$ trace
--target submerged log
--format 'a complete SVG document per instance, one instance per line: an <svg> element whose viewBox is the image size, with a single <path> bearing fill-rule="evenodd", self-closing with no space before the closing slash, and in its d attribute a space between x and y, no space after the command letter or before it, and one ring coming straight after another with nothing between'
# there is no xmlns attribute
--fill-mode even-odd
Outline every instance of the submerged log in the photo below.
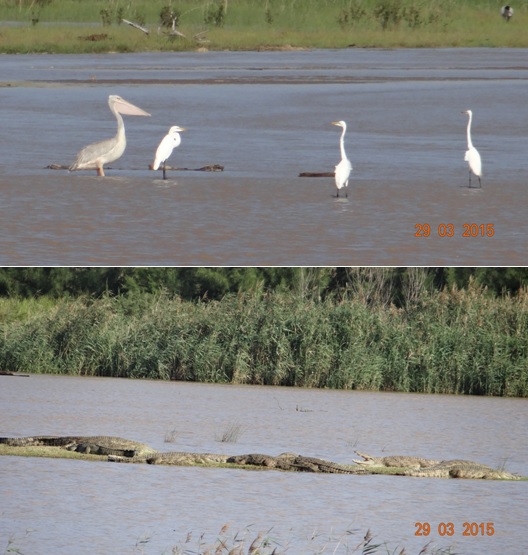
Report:
<svg viewBox="0 0 528 555"><path fill-rule="evenodd" d="M213 165L208 165L197 168L175 167L167 165L165 167L165 172L170 170L175 171L196 171L215 172L219 172L224 171L224 166L217 164L211 164ZM160 166L157 171L162 171L164 167ZM152 170L152 165L149 165L149 169Z"/></svg>
<svg viewBox="0 0 528 555"><path fill-rule="evenodd" d="M166 166L166 170L168 169L172 169L180 171L196 171L215 172L219 172L224 171L224 166L218 164L214 164L212 165L208 165L198 168L178 168L176 167L172 168L168 166Z"/></svg>
<svg viewBox="0 0 528 555"><path fill-rule="evenodd" d="M219 172L224 171L224 166L217 164L211 164L196 168L184 168L174 167L166 165L165 170L183 171L196 171L215 172ZM61 164L52 163L45 167L45 169L58 170L68 170L69 166ZM115 168L108 167L104 169L112 170L113 168L115 171ZM149 169L152 169L150 165L149 164ZM161 166L159 169L162 170Z"/></svg>
<svg viewBox="0 0 528 555"><path fill-rule="evenodd" d="M299 174L299 177L335 177L335 173L333 172L303 172Z"/></svg>

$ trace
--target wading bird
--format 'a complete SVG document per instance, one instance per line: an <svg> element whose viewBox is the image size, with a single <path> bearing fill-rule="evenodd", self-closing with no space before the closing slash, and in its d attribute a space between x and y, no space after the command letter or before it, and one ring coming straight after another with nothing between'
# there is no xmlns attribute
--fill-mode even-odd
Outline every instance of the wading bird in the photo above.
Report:
<svg viewBox="0 0 528 555"><path fill-rule="evenodd" d="M513 15L514 11L509 5L506 5L501 8L501 16L508 22Z"/></svg>
<svg viewBox="0 0 528 555"><path fill-rule="evenodd" d="M336 197L339 197L339 190L345 187L345 196L348 197L348 189L347 191L349 177L352 170L352 165L348 158L347 158L344 146L344 137L346 132L347 126L344 121L331 122L331 123L342 128L343 130L341 134L340 141L341 160L338 165L335 166L335 181L337 189L337 193Z"/></svg>
<svg viewBox="0 0 528 555"><path fill-rule="evenodd" d="M480 188L481 186L482 166L481 162L481 158L479 153L472 143L471 136L471 131L472 117L473 115L471 109L461 113L466 113L469 117L467 128L467 134L468 150L466 151L464 160L469 163L469 187L471 187L471 175L472 173L478 177L479 183Z"/></svg>
<svg viewBox="0 0 528 555"><path fill-rule="evenodd" d="M166 179L166 161L171 155L174 148L178 147L181 143L181 138L180 133L187 130L185 128L177 126L172 126L167 134L160 143L156 151L154 161L150 168L153 170L157 170L162 163L163 175L163 179Z"/></svg>
<svg viewBox="0 0 528 555"><path fill-rule="evenodd" d="M98 176L105 176L103 165L113 162L120 158L124 152L126 147L126 140L124 123L121 115L149 116L151 115L138 107L128 102L117 95L110 95L108 101L109 106L117 121L117 133L115 137L91 144L83 148L78 154L75 161L69 168L69 171L95 169Z"/></svg>

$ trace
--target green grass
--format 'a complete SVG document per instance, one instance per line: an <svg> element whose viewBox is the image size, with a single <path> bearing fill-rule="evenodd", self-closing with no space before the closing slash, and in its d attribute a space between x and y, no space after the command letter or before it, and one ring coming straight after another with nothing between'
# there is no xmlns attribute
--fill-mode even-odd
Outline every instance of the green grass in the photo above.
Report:
<svg viewBox="0 0 528 555"><path fill-rule="evenodd" d="M496 297L471 284L467 289L422 293L419 299L400 309L377 298L364 300L358 291L343 298L331 298L321 301L303 298L294 293L251 293L227 296L219 302L186 302L160 294L66 300L33 302L30 311L23 300L21 309L14 300L0 303L0 368L22 372L179 380L216 383L254 384L323 388L527 397L528 393L528 294L523 290L516 296Z"/></svg>
<svg viewBox="0 0 528 555"><path fill-rule="evenodd" d="M510 23L503 21L499 14L500 6L493 2L478 2L474 0L435 2L427 0L248 0L204 0L200 2L159 0L144 2L137 0L103 0L87 2L78 0L25 1L5 0L0 5L0 21L17 21L22 27L0 26L0 53L46 52L59 53L137 52L151 51L209 49L252 50L270 48L343 48L348 46L393 48L402 47L450 47L461 46L528 47L528 35L525 31L528 20L528 5L515 6L515 14ZM188 39L167 36L165 27L159 34L160 16L164 7L178 14L178 28ZM122 17L150 28L150 36L121 23ZM199 43L193 37L202 31L207 42ZM89 35L108 35L100 40L85 40Z"/></svg>
<svg viewBox="0 0 528 555"><path fill-rule="evenodd" d="M76 452L56 447L44 446L31 446L21 447L11 446L4 444L0 444L0 456L19 456L26 457L49 458L55 458L81 460L98 461L108 461L108 456L102 455L96 455Z"/></svg>

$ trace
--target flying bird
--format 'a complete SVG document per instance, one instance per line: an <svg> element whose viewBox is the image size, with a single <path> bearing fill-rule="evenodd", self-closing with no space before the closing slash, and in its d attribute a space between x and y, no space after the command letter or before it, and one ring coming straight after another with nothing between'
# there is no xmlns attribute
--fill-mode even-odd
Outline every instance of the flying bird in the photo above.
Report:
<svg viewBox="0 0 528 555"><path fill-rule="evenodd" d="M349 159L347 158L344 146L344 137L346 132L347 126L345 122L341 120L341 121L330 122L334 125L341 127L343 130L341 134L340 141L341 160L338 165L335 166L335 181L337 189L337 193L336 197L339 197L339 190L345 187L345 196L348 197L348 189L347 191L349 177L352 170L352 165Z"/></svg>
<svg viewBox="0 0 528 555"><path fill-rule="evenodd" d="M138 107L128 102L117 95L110 95L108 99L109 106L117 121L117 134L112 138L88 145L79 152L74 162L69 168L70 171L95 169L100 177L105 175L103 166L108 163L114 162L121 157L125 150L126 146L126 140L125 129L122 115L149 116L151 115Z"/></svg>
<svg viewBox="0 0 528 555"><path fill-rule="evenodd" d="M481 158L479 153L473 145L471 137L471 129L472 119L473 115L471 109L461 113L466 113L469 117L467 128L467 134L468 150L466 151L464 160L469 163L469 187L471 187L471 173L478 177L479 185L481 187L482 166L481 162Z"/></svg>
<svg viewBox="0 0 528 555"><path fill-rule="evenodd" d="M506 5L501 8L501 16L508 22L513 15L514 11L509 5Z"/></svg>
<svg viewBox="0 0 528 555"><path fill-rule="evenodd" d="M160 143L156 151L154 161L150 168L153 170L157 170L162 163L163 175L163 179L166 179L166 162L171 155L174 149L181 144L181 138L180 133L188 129L177 126L172 126Z"/></svg>

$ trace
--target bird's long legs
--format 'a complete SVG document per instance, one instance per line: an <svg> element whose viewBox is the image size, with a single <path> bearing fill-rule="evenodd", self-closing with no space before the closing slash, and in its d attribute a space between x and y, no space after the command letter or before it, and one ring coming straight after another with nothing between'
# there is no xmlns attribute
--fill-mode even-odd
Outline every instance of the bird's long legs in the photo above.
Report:
<svg viewBox="0 0 528 555"><path fill-rule="evenodd" d="M163 171L163 180L166 180L166 159L163 163L162 169Z"/></svg>
<svg viewBox="0 0 528 555"><path fill-rule="evenodd" d="M471 179L472 173L470 169L469 174L469 188L472 188L471 183ZM479 188L481 188L481 179L478 175L477 177L479 182Z"/></svg>

